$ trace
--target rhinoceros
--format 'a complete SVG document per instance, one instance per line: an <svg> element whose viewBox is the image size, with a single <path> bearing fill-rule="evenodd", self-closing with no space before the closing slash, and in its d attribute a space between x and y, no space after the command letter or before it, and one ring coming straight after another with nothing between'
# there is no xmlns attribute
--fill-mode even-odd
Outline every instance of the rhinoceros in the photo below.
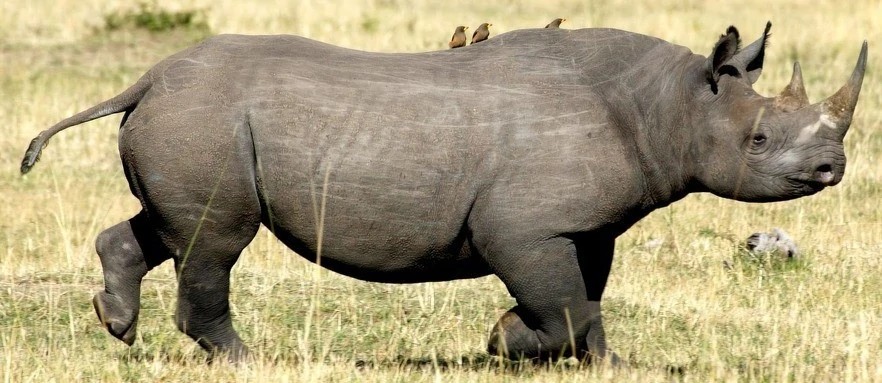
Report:
<svg viewBox="0 0 882 383"><path fill-rule="evenodd" d="M179 329L209 352L240 360L249 351L232 326L229 299L231 269L262 224L294 252L334 272L367 281L407 284L497 275L517 303L500 318L489 335L488 353L514 359L571 357L615 362L618 357L606 346L600 304L612 263L615 239L647 214L695 192L709 192L724 198L754 202L780 201L811 195L840 182L846 165L842 140L852 121L866 65L867 46L864 40L854 72L843 87L822 102L809 104L797 63L791 81L777 97L762 97L751 88L763 68L769 25L761 37L742 49L737 28L729 27L707 57L654 37L613 29L519 29L462 49L415 53L375 53L342 48L296 36L219 35L164 59L121 94L55 124L32 140L21 166L22 174L32 168L48 139L65 128L124 111L119 132L119 149L125 176L142 209L135 216L99 233L96 242L106 286L92 298L99 319L111 334L129 345L135 340L142 277L165 260L174 259L179 284L175 319Z"/></svg>

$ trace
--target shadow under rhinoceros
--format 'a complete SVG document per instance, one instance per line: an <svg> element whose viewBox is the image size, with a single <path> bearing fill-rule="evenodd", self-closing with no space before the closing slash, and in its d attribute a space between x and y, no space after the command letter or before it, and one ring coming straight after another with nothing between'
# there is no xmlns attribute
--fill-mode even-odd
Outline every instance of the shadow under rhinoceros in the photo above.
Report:
<svg viewBox="0 0 882 383"><path fill-rule="evenodd" d="M511 360L484 353L473 353L455 357L444 357L420 356L408 357L400 355L394 358L375 360L358 359L354 361L354 366L361 370L385 370L425 372L473 371L512 375L521 375L544 372L585 371L596 368L609 368L609 366L599 366L586 362L579 362L574 359L552 361L543 359L533 359ZM138 348L131 348L122 353L118 358L119 362L141 364L148 362L158 362L183 366L203 366L214 362L227 363L226 359L218 356L202 355L170 349ZM639 358L628 358L614 368L620 371L631 369L638 369L650 372L666 373L673 377L684 376L688 370L695 370L696 365L691 367L668 365L662 366L645 364L638 361ZM304 361L298 357L276 355L252 361L258 363L279 366L296 366Z"/></svg>
<svg viewBox="0 0 882 383"><path fill-rule="evenodd" d="M604 365L593 365L588 362L581 362L571 359L553 361L545 359L533 359L511 360L483 353L477 353L462 356L458 358L406 357L400 355L393 359L375 361L359 360L355 362L355 366L360 369L383 369L425 371L439 371L443 372L452 370L469 371L481 371L515 375L526 374L533 372L550 372L571 371L583 369L604 368L611 367ZM650 370L656 369L660 372L665 372L672 375L684 375L687 369L682 366L647 366L631 361L625 361L613 368L624 371L633 368L638 368Z"/></svg>
<svg viewBox="0 0 882 383"><path fill-rule="evenodd" d="M535 363L524 361L514 361L502 360L487 354L476 354L463 355L458 358L440 358L428 356L420 357L407 357L400 355L392 359L378 360L357 360L354 365L360 369L399 369L426 371L441 371L458 370L481 371L510 372L516 373L523 371L526 365L535 365Z"/></svg>

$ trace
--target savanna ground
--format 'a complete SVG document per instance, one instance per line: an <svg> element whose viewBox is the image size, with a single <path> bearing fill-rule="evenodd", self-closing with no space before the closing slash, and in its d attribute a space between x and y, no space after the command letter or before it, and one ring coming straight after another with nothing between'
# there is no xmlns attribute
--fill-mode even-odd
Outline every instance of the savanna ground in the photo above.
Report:
<svg viewBox="0 0 882 383"><path fill-rule="evenodd" d="M882 90L879 86L882 2L875 0L809 2L805 1L511 1L347 0L326 2L264 1L246 5L234 0L162 1L150 12L200 10L188 28L152 33L139 30L123 16L107 19L105 15L139 11L129 1L69 0L9 0L0 2L0 188L0 372L4 381L400 381L583 381L606 380L665 381L882 381L882 212L881 208ZM747 43L759 36L766 20L773 20L773 38L757 91L773 95L788 82L793 59L801 62L812 102L832 94L848 77L863 39L870 41L870 58L861 98L845 148L850 161L842 184L810 198L775 204L745 204L697 194L649 216L621 237L605 298L604 308L609 344L629 362L621 369L503 364L484 353L487 334L499 315L514 304L497 278L402 286L366 283L321 270L288 250L262 230L235 267L232 294L235 325L258 358L242 367L205 363L205 354L173 325L176 280L170 261L150 273L144 285L139 337L131 349L111 337L98 323L89 299L102 285L102 273L92 245L99 231L134 214L140 207L129 192L120 167L116 144L118 115L60 133L44 153L42 162L26 178L18 175L18 164L30 138L59 120L122 91L158 60L210 33L297 34L348 47L379 51L424 51L444 48L455 26L492 22L492 33L543 25L555 17L567 17L566 28L613 27L661 37L705 55L728 24L738 25ZM749 233L781 226L795 238L805 256L797 263L744 259L737 245ZM106 24L114 20L122 25L111 31ZM684 373L668 374L671 365Z"/></svg>

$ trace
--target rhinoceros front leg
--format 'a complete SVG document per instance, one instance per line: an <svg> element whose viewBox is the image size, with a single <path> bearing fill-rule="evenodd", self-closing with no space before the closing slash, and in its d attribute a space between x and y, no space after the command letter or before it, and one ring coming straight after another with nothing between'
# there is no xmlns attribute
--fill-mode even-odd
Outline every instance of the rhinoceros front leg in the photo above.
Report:
<svg viewBox="0 0 882 383"><path fill-rule="evenodd" d="M600 308L600 301L610 269L613 254L614 240L610 238L579 238L556 237L527 245L517 243L493 241L504 245L488 248L491 265L519 304L504 314L492 330L488 344L488 352L512 359L527 358L553 359L572 356L585 361L600 359L618 364L618 356L607 350Z"/></svg>
<svg viewBox="0 0 882 383"><path fill-rule="evenodd" d="M119 223L99 234L96 240L96 249L102 265L106 289L97 293L93 298L93 304L100 321L112 335L129 345L134 344L140 305L140 295L142 278L153 268L169 258L167 251L157 248L160 242L148 225L145 214L142 212L129 220Z"/></svg>

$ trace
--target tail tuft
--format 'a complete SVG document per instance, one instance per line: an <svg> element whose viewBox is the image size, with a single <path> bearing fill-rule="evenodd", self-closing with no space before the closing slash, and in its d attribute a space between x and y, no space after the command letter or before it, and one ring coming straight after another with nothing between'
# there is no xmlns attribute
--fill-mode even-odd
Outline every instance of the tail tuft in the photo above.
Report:
<svg viewBox="0 0 882 383"><path fill-rule="evenodd" d="M34 138L31 142L26 152L21 164L20 170L22 174L27 174L30 170L39 159L42 150L45 145L45 140L41 139L43 135L41 134Z"/></svg>

